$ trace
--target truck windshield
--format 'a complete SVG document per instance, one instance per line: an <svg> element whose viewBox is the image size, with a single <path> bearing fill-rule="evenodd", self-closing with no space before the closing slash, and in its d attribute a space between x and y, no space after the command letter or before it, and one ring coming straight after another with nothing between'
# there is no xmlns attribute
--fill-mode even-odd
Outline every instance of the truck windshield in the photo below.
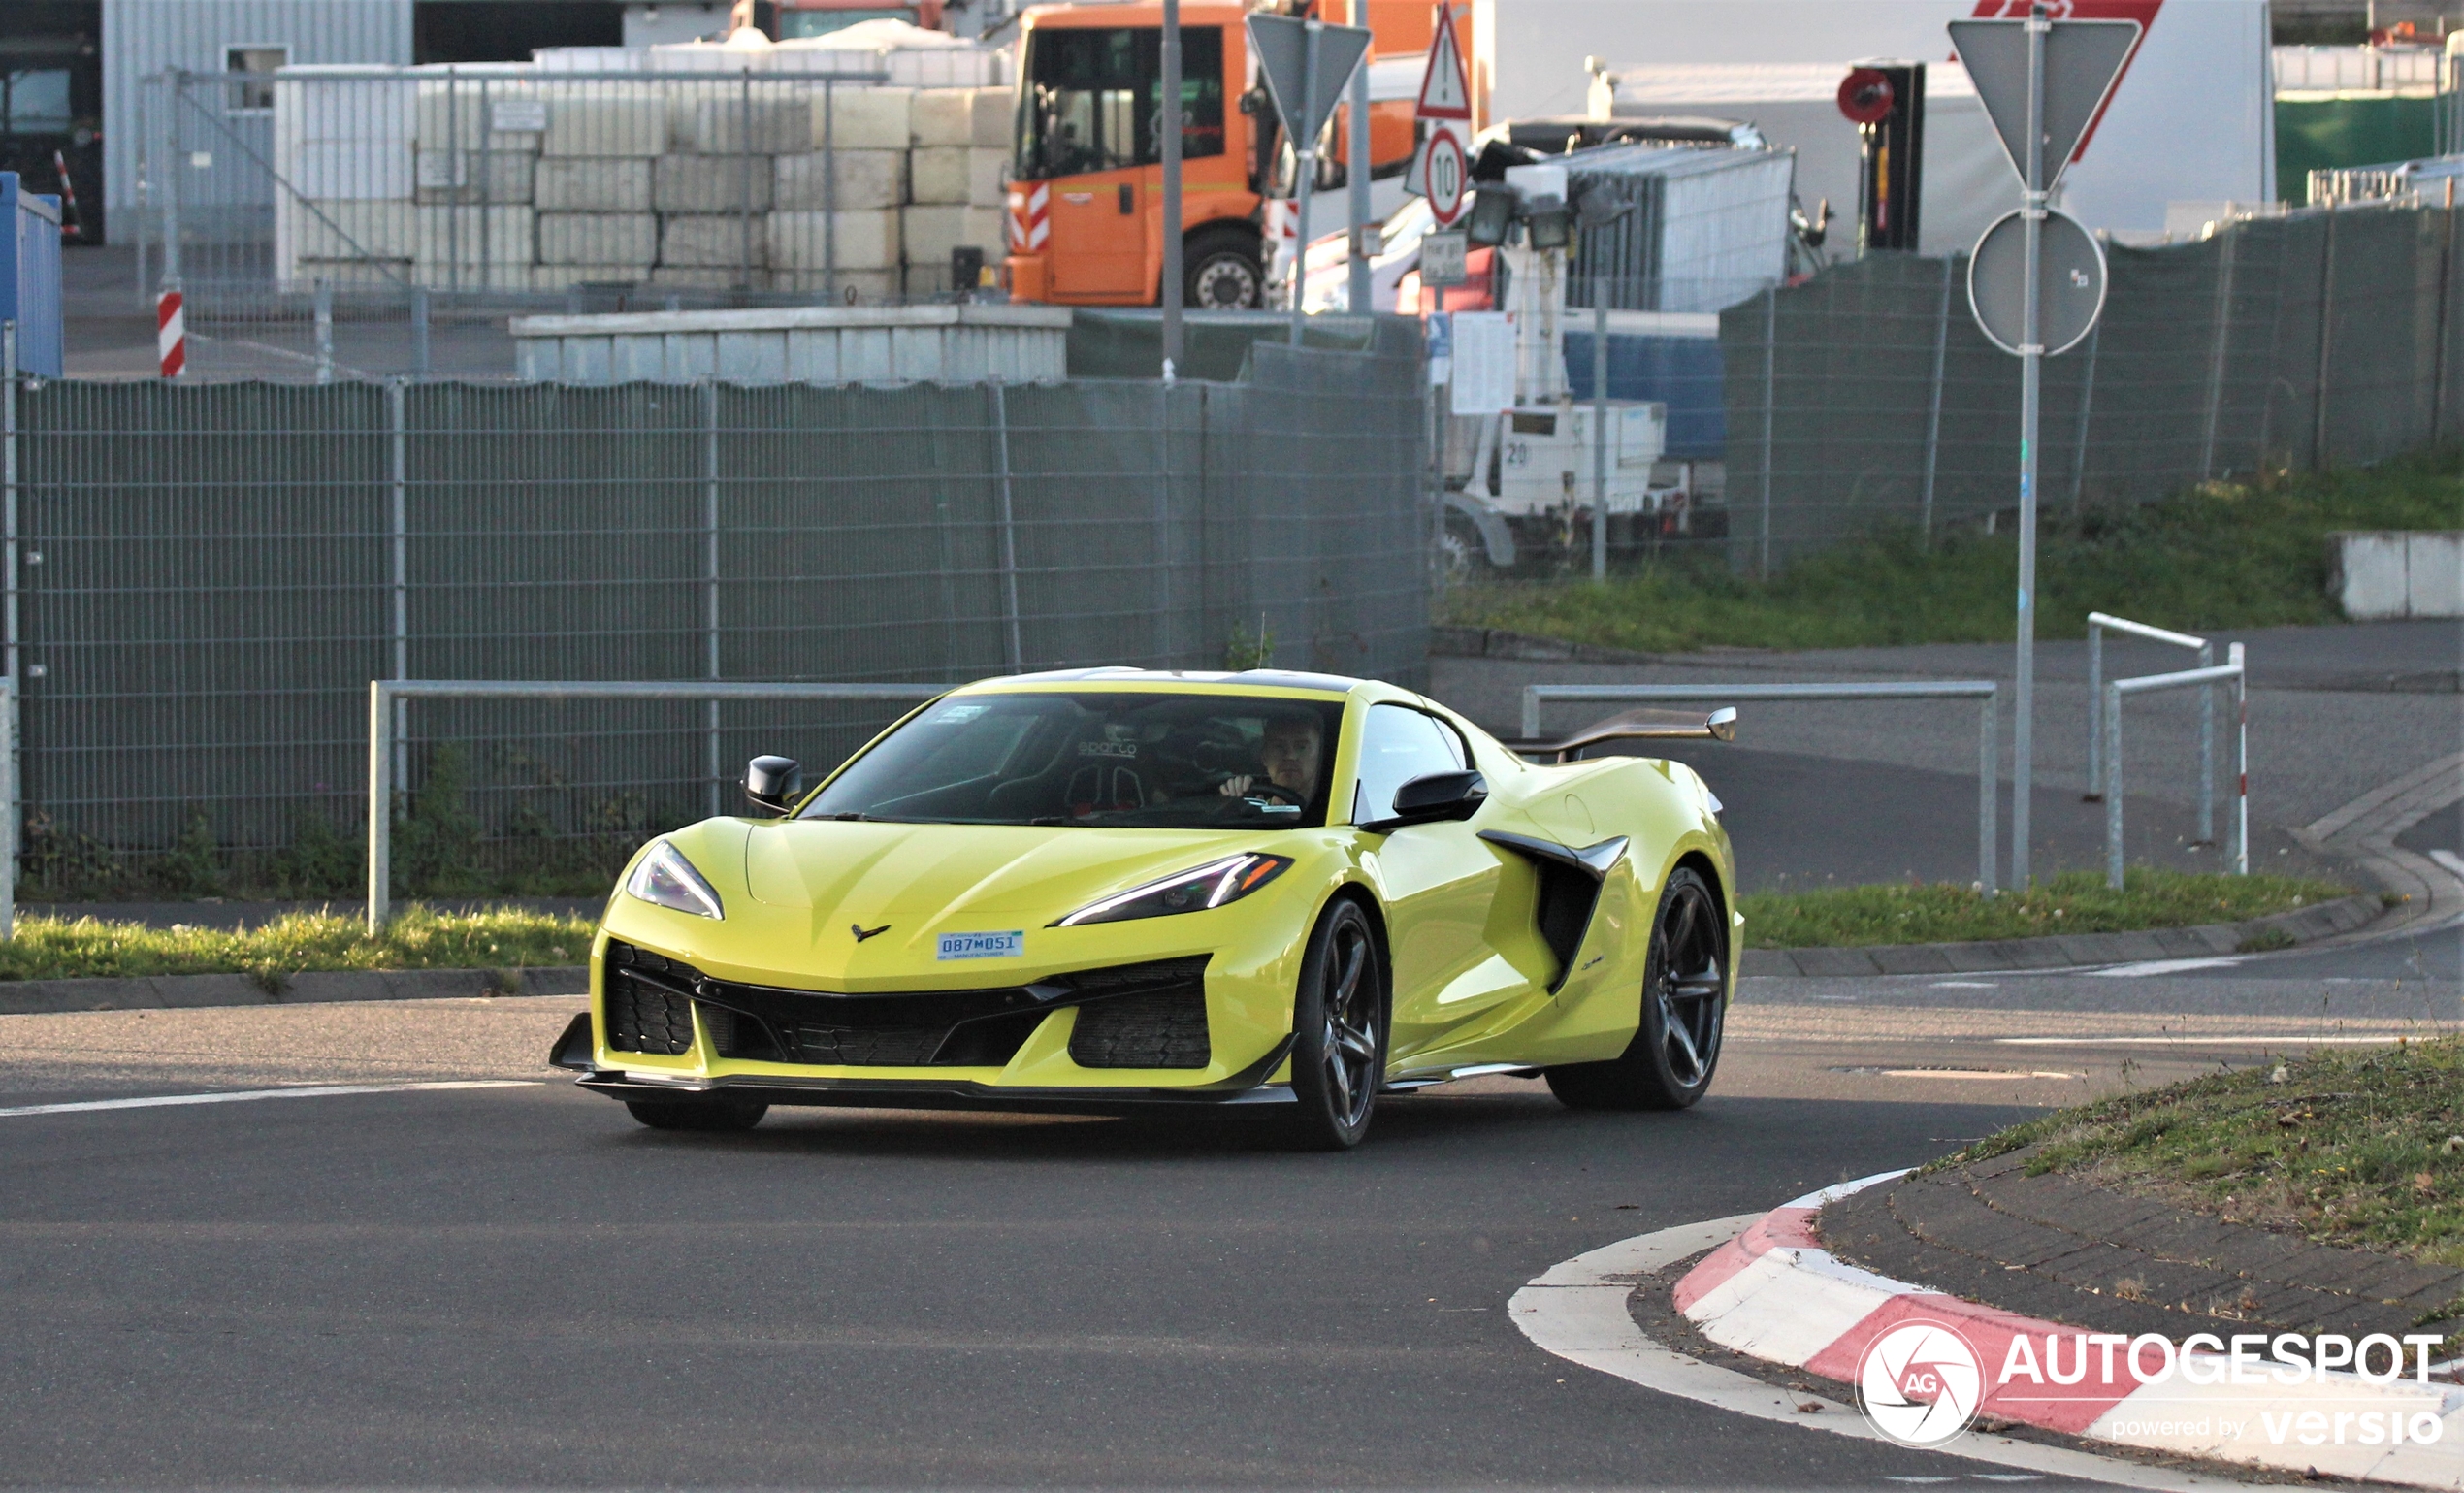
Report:
<svg viewBox="0 0 2464 1493"><path fill-rule="evenodd" d="M1015 177L1031 180L1159 163L1158 107L1161 78L1160 28L1039 28L1028 34ZM1183 152L1185 160L1219 155L1225 151L1221 28L1189 25L1183 30Z"/></svg>
<svg viewBox="0 0 2464 1493"><path fill-rule="evenodd" d="M1325 823L1328 782L1343 708L1342 701L1145 691L958 695L933 703L848 765L804 808L801 817L954 824L1256 828L1313 828Z"/></svg>

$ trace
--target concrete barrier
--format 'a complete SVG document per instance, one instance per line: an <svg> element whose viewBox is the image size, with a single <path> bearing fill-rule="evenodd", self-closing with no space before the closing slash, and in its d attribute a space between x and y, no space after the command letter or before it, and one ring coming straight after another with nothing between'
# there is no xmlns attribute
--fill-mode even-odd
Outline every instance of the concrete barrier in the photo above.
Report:
<svg viewBox="0 0 2464 1493"><path fill-rule="evenodd" d="M2329 590L2350 621L2464 617L2464 531L2424 532L2341 532L2328 535Z"/></svg>

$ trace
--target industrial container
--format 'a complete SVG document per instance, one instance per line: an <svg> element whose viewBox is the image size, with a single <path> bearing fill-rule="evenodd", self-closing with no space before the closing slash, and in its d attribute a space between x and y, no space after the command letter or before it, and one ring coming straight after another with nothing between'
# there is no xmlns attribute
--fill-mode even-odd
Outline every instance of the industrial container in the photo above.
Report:
<svg viewBox="0 0 2464 1493"><path fill-rule="evenodd" d="M62 376L64 348L62 320L61 216L58 197L23 191L17 173L0 172L0 212L6 212L7 231L0 234L0 321L16 325L16 367L22 372L49 377Z"/></svg>
<svg viewBox="0 0 2464 1493"><path fill-rule="evenodd" d="M1628 210L1612 221L1584 230L1578 255L1569 271L1568 306L1676 312L1715 312L1785 278L1793 158L1786 150L1637 144L1578 151L1548 163L1564 168L1572 201L1589 204L1601 198Z"/></svg>

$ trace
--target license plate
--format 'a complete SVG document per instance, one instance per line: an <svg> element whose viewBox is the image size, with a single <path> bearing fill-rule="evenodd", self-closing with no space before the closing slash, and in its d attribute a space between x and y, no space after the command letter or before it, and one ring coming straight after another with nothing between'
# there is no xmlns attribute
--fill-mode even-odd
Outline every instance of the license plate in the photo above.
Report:
<svg viewBox="0 0 2464 1493"><path fill-rule="evenodd" d="M1022 931L945 933L939 937L938 958L942 960L987 958L1023 957L1023 934Z"/></svg>

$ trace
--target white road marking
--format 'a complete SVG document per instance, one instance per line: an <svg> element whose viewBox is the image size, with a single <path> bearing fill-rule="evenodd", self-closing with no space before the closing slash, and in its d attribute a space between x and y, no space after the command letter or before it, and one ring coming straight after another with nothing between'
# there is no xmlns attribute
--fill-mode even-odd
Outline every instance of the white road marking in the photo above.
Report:
<svg viewBox="0 0 2464 1493"><path fill-rule="evenodd" d="M2166 1036L2116 1037L2011 1037L1989 1039L2000 1045L2054 1046L2178 1045L2194 1046L2229 1045L2252 1046L2390 1045L2399 1039L2396 1034L2381 1036L2309 1036L2294 1034L2253 1035L2182 1035Z"/></svg>
<svg viewBox="0 0 2464 1493"><path fill-rule="evenodd" d="M149 1108L217 1104L259 1100L523 1087L535 1087L539 1081L455 1081L373 1085L296 1087L267 1089L74 1102L0 1108L0 1118Z"/></svg>
<svg viewBox="0 0 2464 1493"><path fill-rule="evenodd" d="M1635 1279L1729 1241L1763 1216L1751 1214L1670 1228L1611 1244L1560 1263L1519 1290L1509 1301L1509 1316L1528 1339L1554 1355L1652 1390L1767 1422L1776 1422L1891 1447L1853 1406L1821 1394L1785 1390L1751 1376L1678 1353L1646 1335L1627 1309ZM2174 1493L2243 1486L2234 1478L2149 1465L1973 1430L1944 1448L1944 1455L2101 1483ZM1817 1206L1833 1188L1787 1206ZM1797 1409L1807 1402L1821 1406L1817 1413Z"/></svg>
<svg viewBox="0 0 2464 1493"><path fill-rule="evenodd" d="M2430 859L2464 881L2464 857L2451 850L2436 849L2429 852Z"/></svg>
<svg viewBox="0 0 2464 1493"><path fill-rule="evenodd" d="M2130 978L2178 973L2194 970L2231 967L2245 961L2242 957L2207 957L2146 961L2113 966L2089 972L2097 977Z"/></svg>
<svg viewBox="0 0 2464 1493"><path fill-rule="evenodd" d="M1929 983L1929 988L1938 989L1991 990L1999 988L1997 983L1947 980Z"/></svg>

